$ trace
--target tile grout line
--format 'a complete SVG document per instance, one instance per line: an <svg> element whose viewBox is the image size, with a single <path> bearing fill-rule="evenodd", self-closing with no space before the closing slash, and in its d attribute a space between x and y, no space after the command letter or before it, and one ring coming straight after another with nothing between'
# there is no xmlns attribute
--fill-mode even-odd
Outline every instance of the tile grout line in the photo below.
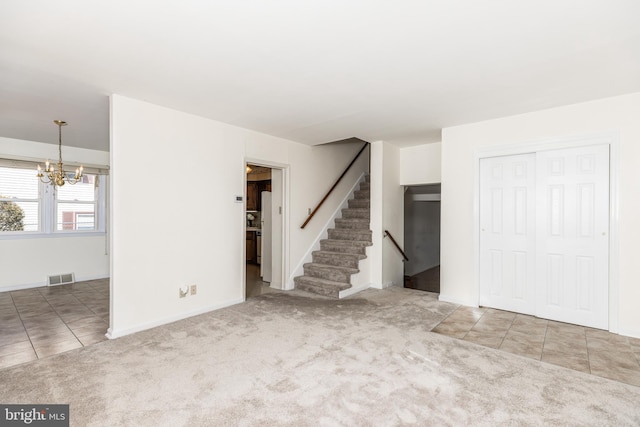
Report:
<svg viewBox="0 0 640 427"><path fill-rule="evenodd" d="M74 295L73 295L77 300L94 314L102 319L103 318L90 307L84 303L81 299ZM95 289L90 285L94 293L97 293Z"/></svg>
<svg viewBox="0 0 640 427"><path fill-rule="evenodd" d="M57 308L53 307L46 297L43 295L39 288L38 287L38 292L40 293L47 303L58 317L72 334L75 338L81 345L83 347L85 346L84 345L65 321L60 315L56 309ZM64 289L67 293L67 294L71 295L71 293L65 289ZM73 297L77 299L74 295Z"/></svg>
<svg viewBox="0 0 640 427"><path fill-rule="evenodd" d="M485 316L487 312L486 308L485 310L482 314L474 323L469 330L465 335L465 338L472 329L476 326L482 317L484 317L484 314ZM481 308L480 306L477 308Z"/></svg>
<svg viewBox="0 0 640 427"><path fill-rule="evenodd" d="M505 332L504 336L503 336L499 346L498 347L499 350L502 346L504 342L504 340L508 334L512 327L516 317L517 317L517 313L514 313L514 317L513 317L509 326Z"/></svg>
<svg viewBox="0 0 640 427"><path fill-rule="evenodd" d="M542 356L544 352L544 347L545 345L547 332L549 323L548 319L544 319L545 321L545 328L544 337L542 341L542 345L541 345L539 361L542 361Z"/></svg>
<svg viewBox="0 0 640 427"><path fill-rule="evenodd" d="M459 306L457 307L440 321L438 324L433 327L431 331L434 329L449 318L451 316L461 307L461 305L457 305Z"/></svg>
<svg viewBox="0 0 640 427"><path fill-rule="evenodd" d="M64 290L68 292L66 293L71 296L83 306L89 310L93 315L97 317L102 321L104 321L101 315L97 313L86 304L77 296L70 290ZM82 342L81 338L76 335L76 333L72 327L68 325L66 321L65 321L60 315L61 319L83 347L86 347L84 343ZM90 287L94 297L99 293L92 284L87 285ZM108 329L108 322L104 322ZM53 307L52 307L56 313L57 315L57 310ZM106 329L105 332L106 335Z"/></svg>
<svg viewBox="0 0 640 427"><path fill-rule="evenodd" d="M549 330L549 321L547 321L545 328L545 336L543 342L542 350L540 358L540 361L542 361L542 356L543 358L545 348L547 343L547 338Z"/></svg>
<svg viewBox="0 0 640 427"><path fill-rule="evenodd" d="M589 373L593 375L593 373L591 367L591 357L588 344L587 331L587 330L588 329L584 328L584 332L585 336L584 335L585 341L585 345L587 356L587 361L589 369Z"/></svg>
<svg viewBox="0 0 640 427"><path fill-rule="evenodd" d="M24 324L24 320L23 320L19 309L15 302L12 292L9 292L12 302L20 320L24 330L25 334L26 334L33 351L33 352L38 360L39 359L38 355L27 329L26 325Z"/></svg>
<svg viewBox="0 0 640 427"><path fill-rule="evenodd" d="M633 353L636 358L636 360L638 364L639 370L640 368L640 351L636 352L633 345L632 345L630 340L628 340L630 349L631 349L632 355Z"/></svg>

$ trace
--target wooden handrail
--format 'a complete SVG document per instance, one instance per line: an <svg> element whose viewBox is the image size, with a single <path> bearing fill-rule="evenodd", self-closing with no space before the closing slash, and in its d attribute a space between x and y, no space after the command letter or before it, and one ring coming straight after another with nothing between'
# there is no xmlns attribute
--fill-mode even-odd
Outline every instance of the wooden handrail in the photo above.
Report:
<svg viewBox="0 0 640 427"><path fill-rule="evenodd" d="M315 208L308 217L302 225L300 229L304 229L306 226L314 216L319 209L327 199L343 178L369 144L367 141L363 146L354 158L334 184L331 188Z"/></svg>
<svg viewBox="0 0 640 427"><path fill-rule="evenodd" d="M385 230L385 237L389 237L391 241L402 255L404 259L404 261L409 261L409 260L405 253L400 247L396 241L388 230Z"/></svg>

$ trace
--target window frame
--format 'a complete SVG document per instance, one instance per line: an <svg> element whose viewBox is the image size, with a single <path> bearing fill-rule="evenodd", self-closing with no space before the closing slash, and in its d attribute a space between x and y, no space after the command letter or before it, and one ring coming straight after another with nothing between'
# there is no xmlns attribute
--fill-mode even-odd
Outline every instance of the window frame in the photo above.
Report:
<svg viewBox="0 0 640 427"><path fill-rule="evenodd" d="M10 236L33 235L41 234L43 229L43 212L42 205L43 205L41 184L39 181L37 191L37 197L33 199L29 198L14 198L0 197L0 201L7 202L21 203L19 202L31 203L36 202L38 205L37 212L38 216L37 221L37 230L25 231L26 230L18 231L1 231L0 236ZM7 169L19 169L25 171L29 169L25 168L11 168L4 166L0 166L1 167Z"/></svg>
<svg viewBox="0 0 640 427"><path fill-rule="evenodd" d="M38 214L38 231L12 231L0 232L0 240L12 240L42 238L76 237L85 236L103 236L106 232L106 203L108 179L108 174L98 173L91 173L91 175L96 175L95 196L95 201L91 202L81 202L81 203L95 206L95 229L89 230L57 230L57 203L56 190L53 185L41 182L38 178L38 199L25 199L25 201L37 201L39 205ZM22 201L22 199L3 199L3 201ZM29 167L17 167L17 169L29 170ZM34 167L34 179L37 179ZM63 200L63 203L69 201Z"/></svg>
<svg viewBox="0 0 640 427"><path fill-rule="evenodd" d="M65 200L67 199L60 200L58 197L58 187L54 188L52 205L53 213L52 212L53 218L51 232L56 234L67 233L78 233L103 232L105 228L104 219L104 214L100 212L101 206L100 200L106 196L104 193L104 185L102 181L106 181L106 179L100 178L106 175L94 174L86 174L95 176L94 187L94 201ZM85 205L93 207L94 223L94 229L88 230L83 230L79 229L69 230L64 230L64 220L58 218L58 207L60 203L70 203L78 205ZM62 230L58 230L58 226L59 221L63 226ZM41 184L45 186L50 184ZM73 223L77 226L77 222Z"/></svg>

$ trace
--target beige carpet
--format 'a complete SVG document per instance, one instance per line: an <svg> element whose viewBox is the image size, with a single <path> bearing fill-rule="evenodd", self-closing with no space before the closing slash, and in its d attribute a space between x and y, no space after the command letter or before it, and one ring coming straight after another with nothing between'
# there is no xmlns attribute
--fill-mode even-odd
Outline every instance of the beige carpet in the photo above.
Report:
<svg viewBox="0 0 640 427"><path fill-rule="evenodd" d="M640 388L528 359L428 332L457 306L436 301L433 294L393 287L383 291L370 290L350 299L337 301L291 293L268 293L246 303L151 330L0 371L0 403L70 403L72 425L118 426L245 426L268 425L313 426L400 425L617 425L640 425Z"/></svg>

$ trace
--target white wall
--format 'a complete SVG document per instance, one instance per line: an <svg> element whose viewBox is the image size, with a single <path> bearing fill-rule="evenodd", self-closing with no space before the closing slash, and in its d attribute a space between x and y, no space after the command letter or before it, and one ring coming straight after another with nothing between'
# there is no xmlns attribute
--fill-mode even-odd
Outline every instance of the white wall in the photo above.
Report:
<svg viewBox="0 0 640 427"><path fill-rule="evenodd" d="M414 185L440 183L441 179L441 148L442 144L439 142L403 148L400 149L400 181L401 185Z"/></svg>
<svg viewBox="0 0 640 427"><path fill-rule="evenodd" d="M300 227L307 215L307 208L313 208L361 147L351 144L311 147L113 94L111 98L112 294L111 338L243 301L245 206L234 201L235 196L244 194L245 162L267 163L285 168L285 216L289 226L284 231L289 254L285 262L289 275L320 232L320 227L333 212L332 205L343 199L346 184L342 184L304 231ZM197 284L199 294L179 299L179 286ZM151 185L131 185L140 181L140 170ZM363 172L356 169L349 173L358 176Z"/></svg>
<svg viewBox="0 0 640 427"><path fill-rule="evenodd" d="M637 259L640 239L640 188L637 170L640 161L640 93L631 94L483 122L444 129L442 145L442 221L441 268L441 298L470 305L478 304L478 293L474 263L474 154L476 150L520 143L534 142L546 139L611 132L619 135L619 216L619 246L610 249L619 252L619 264L611 267L618 270L619 294L618 299L619 313L618 322L620 334L640 337L640 288L637 284L640 276L640 264Z"/></svg>
<svg viewBox="0 0 640 427"><path fill-rule="evenodd" d="M400 149L383 141L372 142L371 177L371 226L373 233L373 246L370 250L373 287L382 288L393 285L403 285L403 269L402 256L392 243L389 238L383 238L384 230L388 230L396 240L400 247L404 248L404 209L403 188L400 184Z"/></svg>
<svg viewBox="0 0 640 427"><path fill-rule="evenodd" d="M104 233L100 235L63 237L50 235L33 238L0 238L0 291L4 291L46 285L48 275L73 272L77 281L107 277L109 273L109 260ZM47 159L58 159L58 145L0 137L0 158L6 158L42 162ZM86 165L103 166L108 165L109 153L100 151L63 146L63 162L68 163L82 163Z"/></svg>

